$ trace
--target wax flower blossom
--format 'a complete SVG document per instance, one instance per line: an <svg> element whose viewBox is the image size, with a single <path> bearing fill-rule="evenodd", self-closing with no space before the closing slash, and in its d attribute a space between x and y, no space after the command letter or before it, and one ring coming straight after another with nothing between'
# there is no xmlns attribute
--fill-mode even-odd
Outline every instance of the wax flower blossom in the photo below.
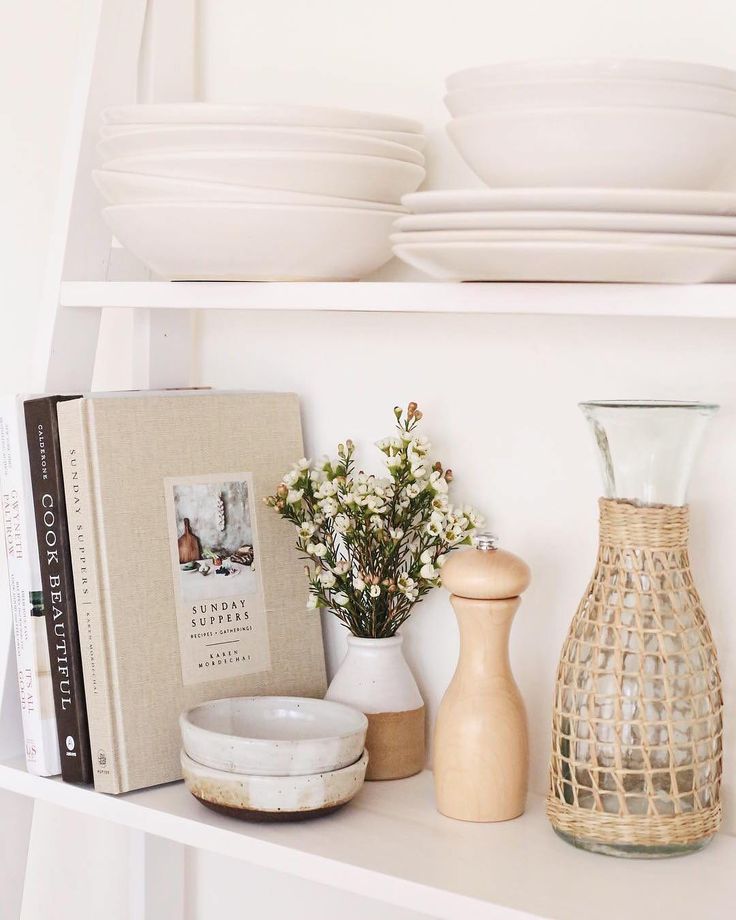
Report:
<svg viewBox="0 0 736 920"><path fill-rule="evenodd" d="M483 524L480 514L468 506L452 507L448 495L453 472L428 458L432 445L415 431L423 415L412 401L405 410L395 407L396 433L376 443L385 458L386 476L378 477L355 469L355 446L350 439L338 445L336 459L324 458L316 462L300 459L265 503L297 527L296 547L304 559L310 594L308 608L329 608L354 635L373 639L393 636L420 600L441 581L441 567L449 551L471 543L475 530Z"/></svg>

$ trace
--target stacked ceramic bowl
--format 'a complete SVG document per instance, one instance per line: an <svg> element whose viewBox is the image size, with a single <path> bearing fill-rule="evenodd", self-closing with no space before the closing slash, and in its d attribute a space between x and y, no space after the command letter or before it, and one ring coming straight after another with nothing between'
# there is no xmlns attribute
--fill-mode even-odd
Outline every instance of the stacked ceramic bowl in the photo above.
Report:
<svg viewBox="0 0 736 920"><path fill-rule="evenodd" d="M330 813L345 804L357 794L363 784L368 760L364 747L368 723L365 715L343 704L323 700L289 697L245 697L206 702L184 713L180 720L183 745L181 760L184 778L189 790L199 801L216 811L249 820L296 820Z"/></svg>
<svg viewBox="0 0 736 920"><path fill-rule="evenodd" d="M397 220L394 251L406 261L440 278L463 280L511 280L673 282L735 281L736 269L736 72L708 65L640 60L586 60L497 64L459 72L448 77L445 102L453 117L446 130L464 160L492 191L411 195L403 201L415 215Z"/></svg>
<svg viewBox="0 0 736 920"><path fill-rule="evenodd" d="M118 240L158 276L173 280L355 280L373 272L391 257L389 237L392 222L402 211L400 197L418 188L424 177L423 137L419 123L397 116L302 106L185 104L116 106L105 110L98 149L104 165L92 175L108 205L102 213Z"/></svg>

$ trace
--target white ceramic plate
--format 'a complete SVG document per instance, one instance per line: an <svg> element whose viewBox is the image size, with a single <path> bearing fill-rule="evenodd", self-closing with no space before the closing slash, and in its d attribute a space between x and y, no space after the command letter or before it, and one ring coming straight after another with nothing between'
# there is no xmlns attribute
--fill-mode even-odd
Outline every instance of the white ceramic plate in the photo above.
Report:
<svg viewBox="0 0 736 920"><path fill-rule="evenodd" d="M663 60L612 58L595 59L585 58L581 59L557 59L503 62L461 70L450 75L445 81L449 91L459 90L471 86L495 82L540 81L567 79L609 79L666 80L720 86L736 89L736 71L706 64Z"/></svg>
<svg viewBox="0 0 736 920"><path fill-rule="evenodd" d="M228 772L276 776L304 775L339 770L356 762L364 751L368 720L362 712L340 703L317 699L290 697L243 697L206 702L180 715L180 724L184 750L195 762Z"/></svg>
<svg viewBox="0 0 736 920"><path fill-rule="evenodd" d="M268 204L172 202L120 205L103 208L103 214L118 241L158 275L169 280L276 281L309 280L359 280L375 270L391 258L389 234L395 215L393 211Z"/></svg>
<svg viewBox="0 0 736 920"><path fill-rule="evenodd" d="M340 770L301 776L265 776L229 773L198 764L182 751L181 756L182 771L188 790L202 803L218 812L248 820L295 820L323 815L333 811L345 804L357 794L363 785L368 759L367 752L355 763Z"/></svg>
<svg viewBox="0 0 736 920"><path fill-rule="evenodd" d="M736 250L723 248L582 243L540 242L469 243L414 243L394 246L394 253L405 262L435 278L448 281L671 283L736 282Z"/></svg>
<svg viewBox="0 0 736 920"><path fill-rule="evenodd" d="M284 129L260 126L223 125L225 126L172 128L166 127L147 128L102 140L96 148L104 160L135 155L192 151L222 151L239 152L251 150L313 151L387 157L421 165L425 164L423 155L410 147L358 134L346 134L336 131L313 132L308 129Z"/></svg>
<svg viewBox="0 0 736 920"><path fill-rule="evenodd" d="M736 248L736 236L684 234L674 233L647 233L588 230L515 230L499 229L495 230L448 230L405 232L394 233L390 238L393 243L406 243L503 242L508 241L531 242L599 243L609 244L654 245L719 248Z"/></svg>
<svg viewBox="0 0 736 920"><path fill-rule="evenodd" d="M416 214L481 211L582 211L663 213L723 216L736 216L736 193L704 191L666 190L639 188L528 188L521 187L502 189L423 190L404 196L402 204Z"/></svg>
<svg viewBox="0 0 736 920"><path fill-rule="evenodd" d="M736 190L736 117L683 109L633 108L615 107L496 111L454 119L447 126L448 133L466 162L486 184L492 187L562 186Z"/></svg>
<svg viewBox="0 0 736 920"><path fill-rule="evenodd" d="M173 201L181 202L192 201L212 203L222 201L274 204L310 205L324 207L339 207L391 211L398 215L406 213L406 209L401 206L363 200L310 194L278 189L256 188L238 185L161 177L105 170L93 170L92 175L94 182L108 203L113 204L143 203Z"/></svg>
<svg viewBox="0 0 736 920"><path fill-rule="evenodd" d="M581 211L521 211L473 211L406 215L398 218L394 226L394 231L499 230L583 230L701 234L736 234L736 217L714 217L703 215Z"/></svg>
<svg viewBox="0 0 736 920"><path fill-rule="evenodd" d="M424 178L425 172L419 165L381 157L340 154L260 151L241 153L205 153L155 154L114 159L105 164L106 169L168 177L239 184L250 186L281 189L397 204L403 194L415 190Z"/></svg>
<svg viewBox="0 0 736 920"><path fill-rule="evenodd" d="M110 106L101 113L105 124L164 124L168 123L189 124L234 124L312 126L335 128L349 127L418 133L422 133L422 126L418 121L400 116L339 108L292 105L250 105L195 103L173 103L169 104L149 104Z"/></svg>
<svg viewBox="0 0 736 920"><path fill-rule="evenodd" d="M444 100L449 112L455 117L475 114L489 109L508 108L580 107L593 106L640 106L691 109L734 115L736 111L736 91L722 87L680 82L609 79L605 80L588 79L584 80L552 80L541 82L511 83L494 83L473 86L447 94Z"/></svg>
<svg viewBox="0 0 736 920"><path fill-rule="evenodd" d="M213 128L221 128L226 126L214 124L187 124L167 123L163 125L156 125L132 123L128 124L102 125L100 129L100 137L105 139L143 131L176 130L186 129L193 134L202 131L207 131ZM423 152L426 142L426 137L422 134L407 132L357 128L339 127L339 133L371 137L410 147L419 152ZM303 130L303 127L279 125L279 130L283 132L294 132ZM315 126L309 126L310 132L331 132L337 129Z"/></svg>

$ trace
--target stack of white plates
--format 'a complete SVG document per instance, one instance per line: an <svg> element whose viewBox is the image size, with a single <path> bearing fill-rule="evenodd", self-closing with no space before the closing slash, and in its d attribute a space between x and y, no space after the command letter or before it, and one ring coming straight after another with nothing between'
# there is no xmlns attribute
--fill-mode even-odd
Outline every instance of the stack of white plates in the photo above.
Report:
<svg viewBox="0 0 736 920"><path fill-rule="evenodd" d="M566 188L552 189L521 189L430 191L407 195L403 201L413 214L398 218L392 238L395 254L410 265L442 280L692 283L736 281L736 193L720 192Z"/></svg>
<svg viewBox="0 0 736 920"><path fill-rule="evenodd" d="M736 186L736 72L707 65L641 60L583 60L499 64L462 71L447 78L448 133L467 164L494 191L409 195L403 202L416 214L397 220L393 240L398 256L438 277L465 280L497 280L663 282L733 281L736 277L736 231L734 206Z"/></svg>
<svg viewBox="0 0 736 920"><path fill-rule="evenodd" d="M104 165L93 173L95 182L109 204L103 213L118 240L158 275L168 279L221 280L355 280L377 269L391 257L389 233L403 194L414 191L424 179L423 136L418 122L397 116L307 106L192 104L115 106L104 111L99 149Z"/></svg>

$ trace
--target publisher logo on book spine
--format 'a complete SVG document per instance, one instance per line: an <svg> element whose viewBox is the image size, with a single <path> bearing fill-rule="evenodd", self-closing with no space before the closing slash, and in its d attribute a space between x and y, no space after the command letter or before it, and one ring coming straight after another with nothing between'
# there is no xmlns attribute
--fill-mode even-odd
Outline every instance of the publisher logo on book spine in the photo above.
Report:
<svg viewBox="0 0 736 920"><path fill-rule="evenodd" d="M99 750L97 753L97 763L100 768L106 767L107 763L107 756L104 750Z"/></svg>

